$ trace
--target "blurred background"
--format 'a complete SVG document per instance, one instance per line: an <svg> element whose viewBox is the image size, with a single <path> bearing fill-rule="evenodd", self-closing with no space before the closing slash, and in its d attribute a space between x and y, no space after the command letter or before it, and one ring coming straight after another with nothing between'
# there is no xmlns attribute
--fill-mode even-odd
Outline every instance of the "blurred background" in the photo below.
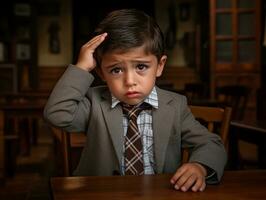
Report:
<svg viewBox="0 0 266 200"><path fill-rule="evenodd" d="M136 8L144 11L155 18L165 35L166 51L168 58L164 73L157 81L157 85L162 88L186 95L188 99L189 104L215 106L231 106L233 110L232 120L246 122L266 120L266 94L265 90L266 64L265 1L259 0L161 0L111 0L107 1L69 0L10 0L1 3L0 12L0 180L0 199L50 199L49 188L49 177L63 175L60 166L60 142L51 127L43 121L42 116L43 107L55 83L70 63L75 63L81 46L90 39L96 25L110 11L122 8ZM259 156L266 137L255 138L249 135L245 140L239 142L238 152L241 158L239 162L233 165L228 165L228 169L265 168ZM94 85L103 84L97 76ZM76 151L76 161L80 151Z"/></svg>

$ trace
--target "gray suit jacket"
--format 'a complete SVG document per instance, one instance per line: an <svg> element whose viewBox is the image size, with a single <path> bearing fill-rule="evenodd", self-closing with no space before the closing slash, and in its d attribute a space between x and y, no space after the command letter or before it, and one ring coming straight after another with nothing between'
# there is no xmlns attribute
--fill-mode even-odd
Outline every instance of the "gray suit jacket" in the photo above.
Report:
<svg viewBox="0 0 266 200"><path fill-rule="evenodd" d="M122 110L119 105L111 110L111 96L107 87L89 87L94 79L91 74L74 66L70 65L67 69L54 88L44 109L44 116L47 121L53 125L71 132L86 132L88 137L78 166L74 173L76 175L112 175L116 172L120 172L122 155L123 141ZM174 173L181 164L181 147L188 147L192 149L189 162L199 162L213 169L216 173L208 183L214 183L219 181L222 175L226 161L226 152L219 136L211 133L195 119L188 107L186 99L184 96L157 88L159 104L159 109L154 109L152 114L153 120L154 148L156 167L156 173Z"/></svg>

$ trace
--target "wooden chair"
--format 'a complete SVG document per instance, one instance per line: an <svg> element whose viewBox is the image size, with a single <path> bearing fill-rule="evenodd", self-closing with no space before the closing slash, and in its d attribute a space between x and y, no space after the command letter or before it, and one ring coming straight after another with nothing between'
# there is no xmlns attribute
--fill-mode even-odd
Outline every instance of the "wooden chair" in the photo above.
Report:
<svg viewBox="0 0 266 200"><path fill-rule="evenodd" d="M211 132L219 134L225 146L227 147L228 141L228 135L231 117L232 109L229 107L222 108L218 107L198 106L190 105L189 108L190 106L191 111L197 120L198 120L206 126L210 132ZM187 162L189 155L187 150L185 148L183 155L183 162Z"/></svg>
<svg viewBox="0 0 266 200"><path fill-rule="evenodd" d="M73 171L75 168L80 158L81 151L85 144L86 140L86 135L82 133L69 133L63 130L58 128L52 127L52 131L55 139L56 145L57 160L58 164L57 165L63 169L61 172L63 176L71 176ZM78 150L79 151L75 154L74 155L74 150Z"/></svg>
<svg viewBox="0 0 266 200"><path fill-rule="evenodd" d="M265 140L263 136L265 134L261 129L257 130L256 126L261 126L261 124L265 124L266 116L266 87L261 87L256 91L257 99L256 111L257 117L256 115L257 120L248 119L233 121L230 129L233 134L230 135L230 141L233 145L230 145L232 153L230 155L232 156L231 160L231 168L235 169L258 168L265 168L265 164L263 164L263 158L265 157L264 153L265 145Z"/></svg>

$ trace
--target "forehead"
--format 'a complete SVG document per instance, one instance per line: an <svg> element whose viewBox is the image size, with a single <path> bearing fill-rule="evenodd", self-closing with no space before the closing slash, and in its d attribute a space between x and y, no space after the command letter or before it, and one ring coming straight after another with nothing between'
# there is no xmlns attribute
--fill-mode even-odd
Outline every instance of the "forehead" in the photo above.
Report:
<svg viewBox="0 0 266 200"><path fill-rule="evenodd" d="M137 47L126 49L118 49L111 51L109 51L102 56L102 62L106 61L104 60L117 59L124 59L128 58L133 59L141 58L153 56L154 55L150 53L152 52L147 52L147 50L145 46L139 46L141 47Z"/></svg>

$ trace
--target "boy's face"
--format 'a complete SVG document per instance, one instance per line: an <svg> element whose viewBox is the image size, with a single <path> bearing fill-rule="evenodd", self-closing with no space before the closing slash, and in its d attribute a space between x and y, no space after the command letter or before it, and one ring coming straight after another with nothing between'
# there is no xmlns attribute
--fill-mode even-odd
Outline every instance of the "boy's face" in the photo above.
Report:
<svg viewBox="0 0 266 200"><path fill-rule="evenodd" d="M103 80L105 80L112 94L118 99L123 102L131 105L135 105L141 102L149 95L155 84L156 78L157 77L161 76L167 57L163 55L159 62L158 61L155 55L149 54L147 55L144 50L144 47L136 47L138 48L133 48L123 53L115 51L106 54L102 56L101 69L100 67L99 73Z"/></svg>

